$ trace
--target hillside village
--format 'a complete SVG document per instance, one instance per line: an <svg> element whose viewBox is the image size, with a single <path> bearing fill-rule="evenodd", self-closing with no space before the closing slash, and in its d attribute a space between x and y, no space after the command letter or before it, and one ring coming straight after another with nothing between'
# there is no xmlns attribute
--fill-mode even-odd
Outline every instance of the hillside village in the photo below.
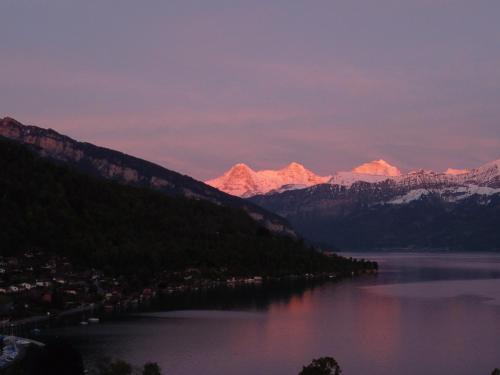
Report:
<svg viewBox="0 0 500 375"><path fill-rule="evenodd" d="M173 294L225 285L230 287L245 284L261 284L263 280L262 276L246 277L225 277L225 269L213 270L209 276L202 276L200 270L191 267L182 272L165 272L146 285L142 281L130 278L106 276L102 271L94 269L82 270L72 264L67 258L36 251L27 251L20 257L0 257L0 328L6 329L19 321L34 321L38 318L42 320L70 312L81 312L94 307L110 312L131 306L135 306L159 294Z"/></svg>
<svg viewBox="0 0 500 375"><path fill-rule="evenodd" d="M120 295L120 280L104 278L102 273L96 270L77 271L68 259L64 257L49 255L43 252L26 251L21 257L0 257L0 321L5 324L11 320L27 318L39 315L49 315L86 304L115 299Z"/></svg>

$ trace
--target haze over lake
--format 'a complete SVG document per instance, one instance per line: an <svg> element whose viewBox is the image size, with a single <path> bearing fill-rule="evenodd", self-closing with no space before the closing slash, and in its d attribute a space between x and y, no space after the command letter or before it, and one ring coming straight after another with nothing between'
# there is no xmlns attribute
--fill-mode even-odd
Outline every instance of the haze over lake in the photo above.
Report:
<svg viewBox="0 0 500 375"><path fill-rule="evenodd" d="M136 364L157 360L166 374L177 375L200 374L271 374L282 375L295 374L314 357L333 356L338 360L346 374L406 374L411 375L452 373L458 375L487 374L500 365L500 254L437 254L391 253L362 255L379 262L381 272L376 276L367 276L314 287L262 288L222 292L183 302L182 310L150 312L94 326L68 327L50 331L50 335L61 335L74 343L88 362L104 354L124 358Z"/></svg>

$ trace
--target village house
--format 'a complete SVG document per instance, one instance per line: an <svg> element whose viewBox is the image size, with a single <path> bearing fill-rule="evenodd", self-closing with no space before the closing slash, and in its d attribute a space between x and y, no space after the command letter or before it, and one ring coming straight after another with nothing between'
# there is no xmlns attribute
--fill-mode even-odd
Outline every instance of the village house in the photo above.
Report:
<svg viewBox="0 0 500 375"><path fill-rule="evenodd" d="M53 284L49 281L36 281L36 286L41 287L49 287Z"/></svg>

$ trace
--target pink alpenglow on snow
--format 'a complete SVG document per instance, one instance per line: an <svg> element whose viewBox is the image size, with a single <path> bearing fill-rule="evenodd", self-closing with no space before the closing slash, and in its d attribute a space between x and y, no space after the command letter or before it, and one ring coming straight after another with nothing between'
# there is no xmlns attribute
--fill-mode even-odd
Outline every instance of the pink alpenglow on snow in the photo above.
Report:
<svg viewBox="0 0 500 375"><path fill-rule="evenodd" d="M401 171L396 167L381 159L368 162L354 168L350 171L343 171L335 173L329 182L330 184L345 186L350 186L354 183L359 181L373 183L380 182L388 179L392 179L401 176Z"/></svg>
<svg viewBox="0 0 500 375"><path fill-rule="evenodd" d="M446 175L459 175L464 174L469 172L469 170L465 169L460 169L448 168L445 172Z"/></svg>
<svg viewBox="0 0 500 375"><path fill-rule="evenodd" d="M384 160L380 159L379 160L375 160L361 165L353 169L352 172L357 173L363 174L367 174L381 176L390 176L392 177L401 175L401 171L396 167L391 165Z"/></svg>
<svg viewBox="0 0 500 375"><path fill-rule="evenodd" d="M245 164L241 163L235 165L228 171L218 178L206 181L207 184L225 192L234 195L242 197L247 197L260 194L264 194L288 185L289 188L298 187L302 188L328 182L331 176L320 176L307 169L303 165L293 162L279 170L265 170L255 171Z"/></svg>
<svg viewBox="0 0 500 375"><path fill-rule="evenodd" d="M301 164L294 162L279 170L267 170L255 171L245 164L240 163L235 165L223 175L217 178L206 181L207 184L225 192L234 195L242 197L248 197L260 194L265 194L271 192L303 188L325 183L338 184L338 185L349 186L358 181L373 182L377 182L400 176L402 172L396 167L381 159L365 163L355 168L349 172L338 172L331 176L320 176L307 169Z"/></svg>
<svg viewBox="0 0 500 375"><path fill-rule="evenodd" d="M402 174L400 169L381 159L365 163L354 168L350 171L339 171L330 176L319 176L307 169L302 165L295 162L280 170L267 170L255 171L244 164L237 164L222 176L205 182L209 185L230 194L242 197L249 197L260 194L281 192L287 190L300 189L324 183L349 187L358 182L375 183L390 180L408 185L425 183L430 186L437 183L446 185L458 183L468 191L478 192L473 186L481 186L496 189L500 188L500 160L496 160L470 170L462 169L449 169L443 173L438 173L431 170L421 169Z"/></svg>

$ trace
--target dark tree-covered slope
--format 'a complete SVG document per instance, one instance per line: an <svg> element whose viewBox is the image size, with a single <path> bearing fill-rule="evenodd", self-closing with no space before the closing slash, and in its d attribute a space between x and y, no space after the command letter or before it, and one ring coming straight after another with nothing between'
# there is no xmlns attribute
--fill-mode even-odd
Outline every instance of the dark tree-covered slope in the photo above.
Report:
<svg viewBox="0 0 500 375"><path fill-rule="evenodd" d="M304 246L302 242L287 236L273 234L248 216L243 210L220 206L205 200L195 200L182 197L169 197L159 192L124 185L83 174L66 167L56 165L40 157L25 146L0 137L0 239L0 254L5 255L19 254L29 249L38 249L65 255L82 265L98 267L116 273L154 272L164 270L181 270L191 266L207 269L227 268L231 274L260 274L275 275L322 271L347 271L361 266L342 258L330 258Z"/></svg>
<svg viewBox="0 0 500 375"><path fill-rule="evenodd" d="M224 206L242 209L248 213L253 219L260 222L270 230L277 233L283 233L294 236L294 232L285 220L279 216L269 212L256 205L237 197L227 194L190 177L155 164L117 151L78 141L50 129L24 125L14 119L6 117L0 120L0 135L26 145L39 155L43 157L78 170L86 174L107 179L131 186L150 188L171 196L184 196L189 198L206 200Z"/></svg>

